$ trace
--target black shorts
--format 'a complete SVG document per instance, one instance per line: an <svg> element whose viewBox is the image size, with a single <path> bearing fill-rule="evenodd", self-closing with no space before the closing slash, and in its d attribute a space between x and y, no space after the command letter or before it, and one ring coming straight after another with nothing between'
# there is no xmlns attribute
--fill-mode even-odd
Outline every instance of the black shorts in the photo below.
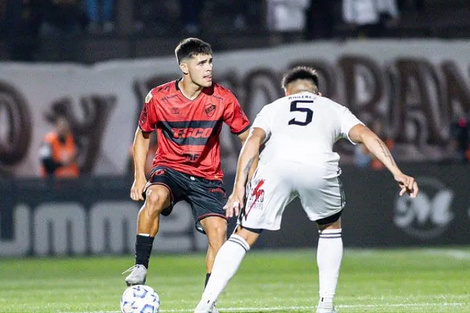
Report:
<svg viewBox="0 0 470 313"><path fill-rule="evenodd" d="M202 178L189 175L164 166L158 166L152 169L151 176L148 182L147 186L159 184L165 186L169 189L171 197L171 205L164 210L171 213L174 204L182 200L187 201L191 206L196 228L200 233L205 233L200 222L203 219L210 216L218 216L227 220L223 207L226 201L226 194L223 182L219 180L209 180Z"/></svg>

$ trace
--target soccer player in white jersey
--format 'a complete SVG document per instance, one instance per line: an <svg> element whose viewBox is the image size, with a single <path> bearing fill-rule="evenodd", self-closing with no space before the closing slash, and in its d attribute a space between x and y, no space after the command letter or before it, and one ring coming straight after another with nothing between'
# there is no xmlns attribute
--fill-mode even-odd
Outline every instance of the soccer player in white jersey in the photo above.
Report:
<svg viewBox="0 0 470 313"><path fill-rule="evenodd" d="M195 311L197 313L211 313L213 305L229 281L234 276L246 253L255 242L263 230L279 230L284 209L297 196L309 218L317 223L319 230L319 237L317 251L317 260L319 272L319 301L316 313L336 313L333 302L337 284L343 252L341 233L341 215L345 202L340 180L339 155L333 151L333 143L344 137L353 144L362 144L383 163L392 174L400 189L399 195L409 194L410 198L415 198L418 192L418 186L414 178L401 172L384 142L345 107L321 95L318 91L318 77L314 69L306 67L296 67L285 74L282 83L286 96L266 105L260 112L253 123L248 139L244 144L239 157L233 191L225 207L227 217L239 215L237 228L217 254L209 282ZM256 171L247 186L249 169L260 157ZM265 145L259 155L259 147Z"/></svg>

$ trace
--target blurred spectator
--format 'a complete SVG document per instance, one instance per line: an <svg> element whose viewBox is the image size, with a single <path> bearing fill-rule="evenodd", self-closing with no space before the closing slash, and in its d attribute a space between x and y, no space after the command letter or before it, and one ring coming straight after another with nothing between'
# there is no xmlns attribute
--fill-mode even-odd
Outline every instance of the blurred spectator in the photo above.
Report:
<svg viewBox="0 0 470 313"><path fill-rule="evenodd" d="M41 3L41 35L73 35L79 33L81 29L82 13L80 0L38 0L37 2Z"/></svg>
<svg viewBox="0 0 470 313"><path fill-rule="evenodd" d="M67 118L63 116L57 116L54 121L55 129L47 134L39 151L40 160L42 165L41 174L43 177L74 178L79 176L79 170L77 162L77 148L74 137L71 131L71 127Z"/></svg>
<svg viewBox="0 0 470 313"><path fill-rule="evenodd" d="M399 15L397 5L395 0L343 0L342 12L344 21L353 27L357 33L357 37L378 37L383 36L386 29L397 24L398 23Z"/></svg>
<svg viewBox="0 0 470 313"><path fill-rule="evenodd" d="M115 0L84 0L85 4L86 14L88 19L88 23L87 30L92 33L96 33L102 31L106 33L114 31L114 24L115 4Z"/></svg>
<svg viewBox="0 0 470 313"><path fill-rule="evenodd" d="M9 34L10 30L16 29L20 19L21 19L21 7L22 3L20 1L10 0L0 0L0 34L3 38L3 36Z"/></svg>
<svg viewBox="0 0 470 313"><path fill-rule="evenodd" d="M233 9L233 21L234 27L238 30L245 30L252 26L258 25L259 13L262 4L260 0L238 0L232 5Z"/></svg>
<svg viewBox="0 0 470 313"><path fill-rule="evenodd" d="M181 6L183 5L180 1L164 0L160 1L148 0L134 0L134 31L138 32L157 33L162 34L169 37L174 36L179 36L181 28L188 24L194 23L199 24L199 13L196 15L192 15L195 20L189 19L187 23L185 23ZM188 11L192 11L193 9L189 3ZM201 2L197 0L193 3Z"/></svg>
<svg viewBox="0 0 470 313"><path fill-rule="evenodd" d="M451 135L451 145L452 149L457 155L456 157L459 162L470 163L470 129L469 120L462 117L456 120L455 122L451 123L450 127Z"/></svg>
<svg viewBox="0 0 470 313"><path fill-rule="evenodd" d="M372 158L368 150L363 146L365 145L355 145L354 148L354 164L356 167L365 168L369 168L371 161Z"/></svg>
<svg viewBox="0 0 470 313"><path fill-rule="evenodd" d="M417 11L421 11L424 9L425 5L425 0L411 0L412 4L412 9L416 10ZM401 11L405 9L408 6L409 2L410 1L404 0L397 0L398 9Z"/></svg>
<svg viewBox="0 0 470 313"><path fill-rule="evenodd" d="M204 0L180 0L181 21L184 28L184 31L191 35L194 35L199 33L201 29L201 25L200 20L202 11L204 7Z"/></svg>
<svg viewBox="0 0 470 313"><path fill-rule="evenodd" d="M311 0L309 6L306 11L306 40L317 39L328 39L333 37L334 23L336 19L336 8L337 0Z"/></svg>
<svg viewBox="0 0 470 313"><path fill-rule="evenodd" d="M39 25L39 12L38 8L39 4L35 1L27 0L2 0L0 8L0 37L4 37L8 45L11 60L26 61L30 61L34 60L37 44L37 37Z"/></svg>
<svg viewBox="0 0 470 313"><path fill-rule="evenodd" d="M276 32L304 32L306 25L306 17L305 13L311 0L267 0L267 25L269 30Z"/></svg>
<svg viewBox="0 0 470 313"><path fill-rule="evenodd" d="M7 4L8 0L3 0L1 1L0 2L0 23L3 20L6 9Z"/></svg>

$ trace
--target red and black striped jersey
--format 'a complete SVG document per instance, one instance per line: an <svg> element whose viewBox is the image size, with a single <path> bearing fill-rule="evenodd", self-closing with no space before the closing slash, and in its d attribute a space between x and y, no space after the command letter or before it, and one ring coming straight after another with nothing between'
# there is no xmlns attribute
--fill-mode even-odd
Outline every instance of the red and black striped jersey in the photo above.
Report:
<svg viewBox="0 0 470 313"><path fill-rule="evenodd" d="M223 176L220 158L220 143L219 136L224 122L229 126L232 133L239 134L248 129L250 124L238 101L231 91L214 82L211 87L204 88L199 96L195 100L190 100L183 95L179 89L177 80L153 88L147 95L139 120L139 126L143 132L149 132L156 131L158 147L153 162L153 166L167 166L184 173L212 180L217 179L221 180Z"/></svg>

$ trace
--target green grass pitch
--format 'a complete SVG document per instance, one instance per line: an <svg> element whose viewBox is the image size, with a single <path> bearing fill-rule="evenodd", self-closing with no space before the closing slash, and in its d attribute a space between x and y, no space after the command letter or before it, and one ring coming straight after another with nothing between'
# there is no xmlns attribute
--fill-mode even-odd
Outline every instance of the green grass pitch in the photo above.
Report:
<svg viewBox="0 0 470 313"><path fill-rule="evenodd" d="M470 312L470 247L454 247L453 248L365 250L345 249L335 304L339 313L354 312L440 312ZM133 256L122 257L50 258L0 259L0 312L83 313L87 312L118 313L120 297L125 288L123 271L133 264ZM269 251L253 249L246 257L240 269L220 298L218 304L220 312L315 312L318 289L315 250L295 250ZM202 293L205 268L204 255L200 253L185 255L158 255L154 253L151 260L151 266L147 283L156 289L161 299L161 312L192 312Z"/></svg>

